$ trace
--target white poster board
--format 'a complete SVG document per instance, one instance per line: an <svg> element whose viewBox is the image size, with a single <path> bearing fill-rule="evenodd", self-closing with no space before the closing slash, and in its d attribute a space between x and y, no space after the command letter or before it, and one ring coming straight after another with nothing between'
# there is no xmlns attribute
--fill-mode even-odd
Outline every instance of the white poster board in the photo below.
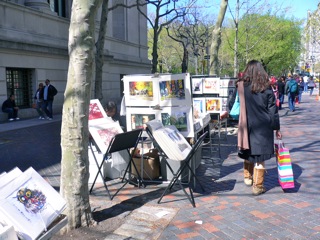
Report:
<svg viewBox="0 0 320 240"><path fill-rule="evenodd" d="M0 217L9 225L13 225L17 233L24 239L36 239L59 215L64 209L66 205L65 201L56 190L37 173L33 168L29 168L17 178L9 183L0 190Z"/></svg>

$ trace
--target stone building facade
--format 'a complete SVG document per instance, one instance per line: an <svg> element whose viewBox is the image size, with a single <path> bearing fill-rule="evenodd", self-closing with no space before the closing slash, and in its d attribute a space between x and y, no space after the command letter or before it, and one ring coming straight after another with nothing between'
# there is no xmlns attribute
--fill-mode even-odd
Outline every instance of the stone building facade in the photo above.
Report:
<svg viewBox="0 0 320 240"><path fill-rule="evenodd" d="M0 0L0 104L13 92L16 97L16 102L20 109L18 117L25 118L37 117L37 112L31 108L36 90L39 83L49 79L58 91L53 106L54 114L61 113L64 97L64 92L67 80L68 64L68 34L70 19L72 0ZM131 74L145 74L151 72L151 65L148 59L147 38L147 21L138 11L135 7L131 8L119 7L109 12L105 49L102 90L103 94L102 105L108 100L121 101L123 88L121 80L124 75ZM131 0L114 0L109 2L130 4ZM7 120L7 114L0 112L0 118L2 122ZM98 13L96 30L98 28L100 17Z"/></svg>

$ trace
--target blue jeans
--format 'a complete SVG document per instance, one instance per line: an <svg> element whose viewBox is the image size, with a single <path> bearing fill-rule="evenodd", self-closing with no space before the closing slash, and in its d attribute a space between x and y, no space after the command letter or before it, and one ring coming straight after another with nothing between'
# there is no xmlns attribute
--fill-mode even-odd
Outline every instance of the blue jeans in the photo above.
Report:
<svg viewBox="0 0 320 240"><path fill-rule="evenodd" d="M46 113L47 117L51 118L53 117L52 112L53 114L52 110L52 106L53 102L52 100L44 100L43 103L42 108L45 113Z"/></svg>
<svg viewBox="0 0 320 240"><path fill-rule="evenodd" d="M304 86L304 92L308 92L308 85L305 81Z"/></svg>
<svg viewBox="0 0 320 240"><path fill-rule="evenodd" d="M3 112L8 113L8 119L17 118L17 116L18 110L16 110L13 108L7 108L3 109Z"/></svg>
<svg viewBox="0 0 320 240"><path fill-rule="evenodd" d="M284 101L284 94L280 94L279 92L279 110L282 109L282 105Z"/></svg>
<svg viewBox="0 0 320 240"><path fill-rule="evenodd" d="M290 93L289 91L288 96L288 102L290 111L295 111L295 93Z"/></svg>

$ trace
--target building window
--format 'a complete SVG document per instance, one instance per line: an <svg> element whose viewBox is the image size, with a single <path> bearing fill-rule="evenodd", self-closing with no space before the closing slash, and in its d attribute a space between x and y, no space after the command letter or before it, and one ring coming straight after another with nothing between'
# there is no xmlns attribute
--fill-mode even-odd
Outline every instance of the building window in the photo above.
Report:
<svg viewBox="0 0 320 240"><path fill-rule="evenodd" d="M126 40L125 33L125 8L121 6L119 6L112 10L113 31L113 37L122 40ZM116 5L117 4L121 3L124 4L124 1L123 0L120 0L116 1Z"/></svg>
<svg viewBox="0 0 320 240"><path fill-rule="evenodd" d="M51 11L55 12L59 15L57 16L66 17L67 17L66 10L66 1L64 0L47 0L50 6Z"/></svg>
<svg viewBox="0 0 320 240"><path fill-rule="evenodd" d="M32 70L28 69L11 68L7 68L6 71L7 93L7 94L9 98L10 94L14 94L15 95L15 99L16 105L20 108L29 108L31 105L33 100L32 93Z"/></svg>

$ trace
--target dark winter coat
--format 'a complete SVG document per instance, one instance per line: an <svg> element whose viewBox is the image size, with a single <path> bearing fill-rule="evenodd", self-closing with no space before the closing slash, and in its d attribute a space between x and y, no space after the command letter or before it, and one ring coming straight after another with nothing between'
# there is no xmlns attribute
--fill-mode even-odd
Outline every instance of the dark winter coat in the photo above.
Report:
<svg viewBox="0 0 320 240"><path fill-rule="evenodd" d="M280 130L280 123L279 118L278 109L276 105L276 100L273 92L271 88L268 89L261 93L251 93L251 85L246 85L245 83L244 88L247 116L247 120L249 136L249 142L251 154L253 155L274 154L274 130Z"/></svg>
<svg viewBox="0 0 320 240"><path fill-rule="evenodd" d="M48 101L52 101L54 100L54 96L57 94L57 90L53 85L49 85L44 87L44 92L46 87L47 89L48 87L48 94L47 99Z"/></svg>

